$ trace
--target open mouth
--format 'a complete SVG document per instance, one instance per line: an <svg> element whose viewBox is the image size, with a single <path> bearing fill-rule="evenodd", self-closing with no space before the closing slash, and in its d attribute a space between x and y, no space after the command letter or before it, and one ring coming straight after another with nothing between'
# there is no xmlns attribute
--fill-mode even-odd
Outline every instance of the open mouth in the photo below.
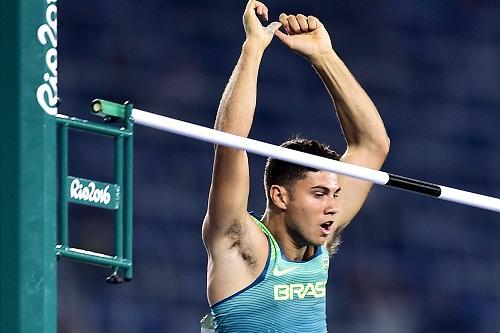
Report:
<svg viewBox="0 0 500 333"><path fill-rule="evenodd" d="M325 234L330 234L332 230L333 221L329 221L321 224L320 226L322 230Z"/></svg>

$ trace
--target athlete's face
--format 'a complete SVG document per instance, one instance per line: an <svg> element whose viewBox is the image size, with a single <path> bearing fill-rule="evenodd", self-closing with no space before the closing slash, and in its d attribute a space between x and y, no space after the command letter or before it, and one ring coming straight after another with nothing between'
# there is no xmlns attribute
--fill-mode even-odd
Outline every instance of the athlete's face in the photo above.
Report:
<svg viewBox="0 0 500 333"><path fill-rule="evenodd" d="M289 197L286 212L287 216L286 220L287 228L298 246L319 246L324 244L327 238L333 231L333 225L338 210L337 205L337 199L340 189L337 182L337 174L324 171L317 172L307 172L306 177L296 182L291 190L291 194Z"/></svg>

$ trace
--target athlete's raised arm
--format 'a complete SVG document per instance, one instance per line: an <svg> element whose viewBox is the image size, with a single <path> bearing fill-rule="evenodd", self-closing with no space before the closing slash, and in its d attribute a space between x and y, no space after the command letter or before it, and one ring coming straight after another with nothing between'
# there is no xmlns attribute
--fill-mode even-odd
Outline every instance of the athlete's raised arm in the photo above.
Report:
<svg viewBox="0 0 500 333"><path fill-rule="evenodd" d="M347 148L341 159L342 161L375 169L380 169L388 153L389 147L389 140L382 120L376 108L368 96L333 49L329 35L321 22L315 16L293 15L280 14L280 20L288 34L279 31L275 34L284 44L310 61L322 79L333 100L347 144ZM341 189L338 204L339 210L335 222L337 230L342 230L358 212L365 200L371 187L371 183L353 178L339 175L338 182Z"/></svg>
<svg viewBox="0 0 500 333"><path fill-rule="evenodd" d="M251 219L247 211L247 206L249 191L249 169L246 151L216 145L212 179L206 216L203 225L203 240L208 253L207 294L210 305L243 288L253 281L258 271L262 269L267 253L266 238ZM246 38L243 44L241 54L222 96L216 118L215 129L245 137L249 134L256 105L256 91L258 72L262 56L281 23L275 22L266 27L261 25L258 16L266 20L268 16L267 7L259 1L251 0L247 4L243 17Z"/></svg>
<svg viewBox="0 0 500 333"><path fill-rule="evenodd" d="M243 44L241 54L222 96L216 118L215 129L245 137L248 136L252 124L256 103L256 91L258 71L264 51L272 39L276 29L281 25L277 21L266 27L262 26L257 16L258 15L267 20L267 8L260 1L250 0L247 4L243 17L246 38ZM247 156L245 151L216 145L213 173L207 212L204 229L204 240L209 242L214 237L223 236L224 229L235 222L240 222L246 218L249 187L249 174Z"/></svg>

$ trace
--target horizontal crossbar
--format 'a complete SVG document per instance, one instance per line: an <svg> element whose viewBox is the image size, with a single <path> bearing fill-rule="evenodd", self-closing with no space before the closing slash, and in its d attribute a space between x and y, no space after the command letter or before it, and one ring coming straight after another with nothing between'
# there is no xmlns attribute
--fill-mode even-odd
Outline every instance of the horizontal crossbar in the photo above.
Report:
<svg viewBox="0 0 500 333"><path fill-rule="evenodd" d="M132 109L132 116L135 123L160 130L211 143L248 151L248 152L289 162L321 170L329 171L372 182L380 185L384 185L457 203L494 211L500 213L500 199L493 197L444 186L384 172L321 157L301 152L240 136L235 135L167 117L137 109ZM99 103L99 111L107 115L106 103ZM112 114L122 114L117 109L120 104L112 103ZM92 104L94 108L96 102L101 100L95 100Z"/></svg>

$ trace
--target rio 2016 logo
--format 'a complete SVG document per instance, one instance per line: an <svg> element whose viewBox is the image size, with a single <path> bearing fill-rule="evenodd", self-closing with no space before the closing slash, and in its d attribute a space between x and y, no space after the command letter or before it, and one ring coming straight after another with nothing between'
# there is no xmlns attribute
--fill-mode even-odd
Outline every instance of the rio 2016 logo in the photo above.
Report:
<svg viewBox="0 0 500 333"><path fill-rule="evenodd" d="M72 180L70 187L70 198L77 200L80 200L97 203L101 203L107 205L111 202L111 196L108 191L111 186L107 185L102 189L98 189L94 181L90 181L87 186L82 185L78 177Z"/></svg>
<svg viewBox="0 0 500 333"><path fill-rule="evenodd" d="M116 210L120 208L120 202L121 190L119 184L112 184L68 176L67 179L68 192L66 197L69 202L86 205L94 206L107 209Z"/></svg>
<svg viewBox="0 0 500 333"><path fill-rule="evenodd" d="M45 61L47 69L43 76L44 82L38 88L36 94L37 100L39 105L47 114L54 115L57 113L57 103L58 99L57 88L57 8L56 4L57 0L47 0L47 6L45 16L45 23L40 26L37 31L38 40L43 46L48 45L49 48L45 54Z"/></svg>

